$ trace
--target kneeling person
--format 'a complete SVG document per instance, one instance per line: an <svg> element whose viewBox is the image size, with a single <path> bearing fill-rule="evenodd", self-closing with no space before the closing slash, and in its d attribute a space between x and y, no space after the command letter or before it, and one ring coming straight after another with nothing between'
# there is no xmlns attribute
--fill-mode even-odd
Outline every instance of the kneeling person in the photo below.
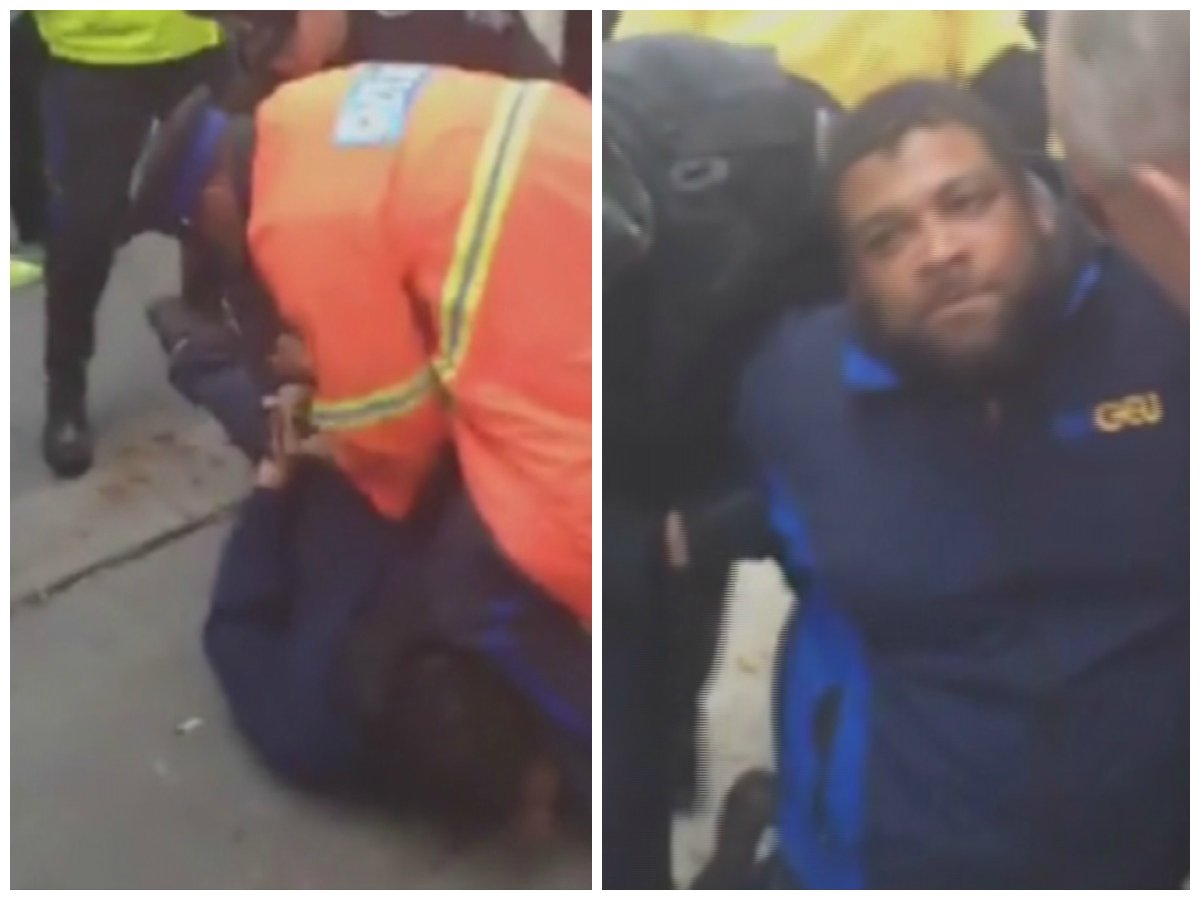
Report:
<svg viewBox="0 0 1200 900"><path fill-rule="evenodd" d="M1189 751L1188 344L1166 295L1127 259L1094 241L1070 209L1040 203L1001 128L977 101L945 84L917 82L883 91L850 115L834 135L828 173L832 217L852 284L847 306L784 318L747 370L740 415L741 431L761 481L782 564L801 599L781 640L777 702L781 882L813 888L1178 887L1187 872Z"/></svg>
<svg viewBox="0 0 1200 900"><path fill-rule="evenodd" d="M506 559L587 627L591 612L591 156L590 105L562 86L426 66L367 65L317 75L279 88L250 118L225 116L198 93L179 109L150 148L134 208L142 228L200 235L222 252L228 269L254 270L262 279L271 312L311 350L316 389L313 422L331 436L335 464L382 515L403 520L444 451L452 445L473 503Z"/></svg>
<svg viewBox="0 0 1200 900"><path fill-rule="evenodd" d="M156 307L152 322L171 353L170 378L179 390L217 416L237 446L258 461L258 485L244 503L223 554L204 636L205 649L241 731L272 771L307 786L384 796L419 810L454 828L485 827L512 821L544 831L555 812L585 809L590 796L590 643L568 614L531 586L497 554L451 466L444 465L406 521L398 523L379 515L344 476L325 462L283 452L281 446L300 446L304 453L320 451L317 438L279 440L292 412L275 414L275 453L259 388L231 335L176 302ZM304 379L304 362L293 350L274 356L281 379ZM293 383L280 396L300 392Z"/></svg>

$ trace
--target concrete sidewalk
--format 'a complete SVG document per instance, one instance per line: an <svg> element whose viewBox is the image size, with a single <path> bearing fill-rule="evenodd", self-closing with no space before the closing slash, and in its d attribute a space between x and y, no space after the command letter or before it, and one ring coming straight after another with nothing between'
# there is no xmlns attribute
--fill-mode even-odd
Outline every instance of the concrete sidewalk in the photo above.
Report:
<svg viewBox="0 0 1200 900"><path fill-rule="evenodd" d="M142 557L86 578L44 602L14 606L11 623L11 876L13 888L406 888L427 887L586 888L591 882L590 851L583 843L570 843L529 859L496 844L450 847L415 822L391 819L376 810L349 808L298 792L274 781L253 759L229 723L222 699L201 657L199 634L214 564L228 523L220 520Z"/></svg>
<svg viewBox="0 0 1200 900"><path fill-rule="evenodd" d="M674 873L678 884L687 885L711 857L716 815L726 792L741 773L752 768L774 768L769 704L776 645L793 600L776 564L765 562L741 562L737 567L734 596L727 622L727 639L702 696L711 753L704 802L690 815L677 817L674 832Z"/></svg>
<svg viewBox="0 0 1200 900"><path fill-rule="evenodd" d="M146 415L103 435L95 468L82 479L37 486L13 497L11 504L12 533L10 598L14 605L32 602L66 587L83 576L145 552L210 520L245 494L250 484L248 462L232 448L216 423L199 417L194 411L172 411Z"/></svg>
<svg viewBox="0 0 1200 900"><path fill-rule="evenodd" d="M178 290L178 252L171 242L153 236L136 239L120 252L100 307L97 325L97 353L89 372L89 404L92 421L98 436L98 452L101 462L112 455L111 437L117 432L127 430L132 423L150 416L160 420L167 417L195 421L196 417L170 387L165 378L166 361L143 317L146 305L155 298ZM40 457L39 444L44 417L43 353L44 335L44 283L10 292L10 384L11 494L13 499L56 485Z"/></svg>

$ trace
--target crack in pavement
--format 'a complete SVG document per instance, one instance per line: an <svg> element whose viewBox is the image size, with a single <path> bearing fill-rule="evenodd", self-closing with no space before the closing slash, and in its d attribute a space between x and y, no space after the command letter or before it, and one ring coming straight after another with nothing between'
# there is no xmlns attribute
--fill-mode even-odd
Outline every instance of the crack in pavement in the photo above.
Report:
<svg viewBox="0 0 1200 900"><path fill-rule="evenodd" d="M39 604L87 576L143 555L208 525L227 513L250 489L249 467L214 422L175 415L142 420L119 435L110 437L102 448L103 457L93 471L79 481L61 482L14 499L11 506L11 566L10 603L13 608Z"/></svg>
<svg viewBox="0 0 1200 900"><path fill-rule="evenodd" d="M24 594L12 594L10 615L24 609L40 607L51 600L54 596L65 591L87 578L130 562L136 561L205 527L222 520L235 508L236 502L219 508L209 515L184 523L178 527L157 535L138 545L134 546L82 568L64 575L56 581L28 590Z"/></svg>

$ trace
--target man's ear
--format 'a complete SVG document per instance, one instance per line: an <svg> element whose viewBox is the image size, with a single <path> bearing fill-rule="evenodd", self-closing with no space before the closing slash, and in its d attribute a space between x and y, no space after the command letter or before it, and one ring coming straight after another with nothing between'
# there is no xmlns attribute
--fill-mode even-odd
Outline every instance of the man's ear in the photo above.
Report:
<svg viewBox="0 0 1200 900"><path fill-rule="evenodd" d="M1156 166L1140 165L1134 168L1132 174L1133 179L1139 186L1164 212L1183 235L1190 232L1190 179L1185 175L1177 174Z"/></svg>

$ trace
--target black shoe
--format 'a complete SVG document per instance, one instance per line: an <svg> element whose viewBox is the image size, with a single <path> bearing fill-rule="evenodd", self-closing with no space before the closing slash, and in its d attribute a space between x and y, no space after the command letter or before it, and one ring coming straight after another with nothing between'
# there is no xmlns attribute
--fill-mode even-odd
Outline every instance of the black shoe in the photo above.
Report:
<svg viewBox="0 0 1200 900"><path fill-rule="evenodd" d="M749 889L756 880L760 866L757 858L760 844L772 822L778 788L775 775L763 769L753 769L743 773L728 791L718 820L716 832L716 845L713 857L693 883L692 889Z"/></svg>
<svg viewBox="0 0 1200 900"><path fill-rule="evenodd" d="M42 451L45 461L59 478L79 478L91 468L93 460L93 438L87 419L82 397L65 402L51 402L42 438Z"/></svg>
<svg viewBox="0 0 1200 900"><path fill-rule="evenodd" d="M752 769L745 772L736 780L727 793L717 826L717 841L720 852L727 857L748 863L752 862L763 834L772 825L778 787L774 774L764 769Z"/></svg>

